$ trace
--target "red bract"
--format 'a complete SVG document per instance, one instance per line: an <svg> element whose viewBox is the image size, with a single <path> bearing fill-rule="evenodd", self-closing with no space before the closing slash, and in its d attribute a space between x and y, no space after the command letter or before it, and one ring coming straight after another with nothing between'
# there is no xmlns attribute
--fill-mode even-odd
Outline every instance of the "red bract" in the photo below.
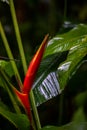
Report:
<svg viewBox="0 0 87 130"><path fill-rule="evenodd" d="M48 35L46 35L41 45L37 51L30 64L27 72L25 77L23 85L23 90L22 88L24 94L25 93L29 93L30 91L35 78L37 70L38 70L42 57L45 49L46 44L47 46L48 39Z"/></svg>
<svg viewBox="0 0 87 130"><path fill-rule="evenodd" d="M14 87L14 91L17 96L24 107L27 114L31 122L31 117L30 104L28 96L33 84L35 76L40 64L44 51L48 41L48 37L50 36L46 35L41 45L37 51L30 64L28 68L28 70L25 76L24 83L23 84L22 91L20 92L15 88Z"/></svg>
<svg viewBox="0 0 87 130"><path fill-rule="evenodd" d="M22 104L25 110L27 115L28 115L30 122L31 120L31 115L30 104L28 94L24 94L20 92L15 88L14 87L14 91L18 98Z"/></svg>

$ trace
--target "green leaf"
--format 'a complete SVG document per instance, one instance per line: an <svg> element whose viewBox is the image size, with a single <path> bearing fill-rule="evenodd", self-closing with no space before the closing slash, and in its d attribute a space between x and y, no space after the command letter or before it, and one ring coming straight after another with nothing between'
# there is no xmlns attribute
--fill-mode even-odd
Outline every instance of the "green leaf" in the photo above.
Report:
<svg viewBox="0 0 87 130"><path fill-rule="evenodd" d="M14 74L14 72L11 65L10 60L9 62L4 60L0 60L0 69L3 69L11 78ZM12 61L11 60L11 62L12 62Z"/></svg>
<svg viewBox="0 0 87 130"><path fill-rule="evenodd" d="M83 122L77 123L74 122L70 123L66 125L60 127L54 126L47 126L41 129L42 130L87 130L87 122Z"/></svg>
<svg viewBox="0 0 87 130"><path fill-rule="evenodd" d="M0 70L1 77L2 81L2 85L3 87L7 92L10 98L14 108L17 113L20 113L20 109L18 105L17 104L15 96L13 92L14 91L12 91L14 86L9 82L9 79L6 74L3 70Z"/></svg>
<svg viewBox="0 0 87 130"><path fill-rule="evenodd" d="M59 53L52 55L46 57L46 59L45 57L41 63L40 67L38 71L36 80L33 86L34 89L33 90L35 98L36 104L37 105L39 105L57 95L58 95L59 92L60 94L60 90L57 78L56 71L59 64L64 60L65 60L66 56L67 56L67 52L62 52L64 53Z"/></svg>
<svg viewBox="0 0 87 130"><path fill-rule="evenodd" d="M87 52L87 25L81 24L75 27L70 31L64 34L58 35L57 35L48 42L48 45L45 52L43 59L41 63L41 65L37 74L37 76L36 80L34 84L34 89L33 89L36 101L37 106L38 105L50 99L59 94L62 89L64 89L68 82L72 77L75 73L81 64L84 57L86 56ZM57 89L55 86L55 84L51 86L49 85L43 85L44 80L46 80L46 84L47 84L52 81L47 80L48 76L53 72L54 74L55 72L56 78L52 77L57 81L56 83L58 87ZM67 54L68 52L68 56Z"/></svg>
<svg viewBox="0 0 87 130"><path fill-rule="evenodd" d="M63 52L67 50L69 51L69 53L67 57L67 61L66 59L65 62L61 63L61 64L58 68L58 79L60 86L61 89L65 89L63 88L65 87L72 76L77 70L77 68L81 63L82 59L86 56L87 48L87 25L81 24L77 26L67 33L60 35L58 35L51 40L50 41L48 44L48 46L46 50L45 56L53 54L60 52Z"/></svg>
<svg viewBox="0 0 87 130"><path fill-rule="evenodd" d="M16 114L11 112L6 109L5 111L5 108L2 106L0 106L0 114L5 118L17 128L20 130L29 130L29 121L27 116L23 114Z"/></svg>
<svg viewBox="0 0 87 130"><path fill-rule="evenodd" d="M83 108L84 107L80 107L74 114L72 120L77 123L78 122L85 122L86 120L85 114Z"/></svg>
<svg viewBox="0 0 87 130"><path fill-rule="evenodd" d="M80 66L84 57L86 56L87 52L87 41L85 42L79 41L79 45L74 48L75 47L71 48L71 50L69 52L68 57L67 55L67 60L62 63L58 68L58 79L61 89L65 89L64 88L67 84L68 82L76 72L77 70Z"/></svg>
<svg viewBox="0 0 87 130"><path fill-rule="evenodd" d="M14 74L14 72L10 63L11 62L8 62L4 60L0 60L0 69L5 71L6 74L10 77L12 77ZM0 74L0 86L3 86L3 81L4 83L2 76Z"/></svg>
<svg viewBox="0 0 87 130"><path fill-rule="evenodd" d="M85 105L83 104L86 104L87 98L87 91L83 92L82 92L78 94L75 98L76 105L81 107Z"/></svg>
<svg viewBox="0 0 87 130"><path fill-rule="evenodd" d="M66 33L59 35L60 34L57 35L49 41L46 51L44 57L46 57L46 56L54 54L59 52L63 52L67 50L71 50L69 49L71 48L78 45L79 44L79 40L83 39L87 34L87 25L81 24L80 24L75 27L70 31Z"/></svg>

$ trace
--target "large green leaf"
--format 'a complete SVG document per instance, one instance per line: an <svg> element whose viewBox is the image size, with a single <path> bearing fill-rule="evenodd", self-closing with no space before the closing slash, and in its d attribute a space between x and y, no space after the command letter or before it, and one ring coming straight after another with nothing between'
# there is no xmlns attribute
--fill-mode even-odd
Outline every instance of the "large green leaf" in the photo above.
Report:
<svg viewBox="0 0 87 130"><path fill-rule="evenodd" d="M29 121L27 116L23 114L16 114L11 112L6 109L8 108L4 109L6 108L2 106L0 106L0 115L1 115L5 118L17 128L20 130L29 130Z"/></svg>
<svg viewBox="0 0 87 130"><path fill-rule="evenodd" d="M60 127L54 126L48 126L41 129L42 130L87 130L87 122L81 122L77 123L74 122L70 123L66 125Z"/></svg>
<svg viewBox="0 0 87 130"><path fill-rule="evenodd" d="M52 39L49 42L45 52L44 57L41 63L41 65L37 74L37 77L34 86L35 86L33 91L35 96L36 102L37 105L42 103L45 101L46 101L55 96L60 92L57 91L61 91L59 89L59 86L61 90L64 89L64 88L67 84L70 79L75 73L82 62L83 58L86 56L87 52L87 25L81 24L75 27L70 31L64 34L58 35L57 35ZM58 88L55 88L55 84L50 87L49 82L51 82L51 79L47 80L48 76L53 72L55 72L55 78L54 78L58 87ZM44 81L46 81L46 84L43 85ZM67 53L65 52L68 52L68 55L66 55ZM57 77L58 75L58 79Z"/></svg>
<svg viewBox="0 0 87 130"><path fill-rule="evenodd" d="M48 46L45 53L44 57L48 56L49 55L56 54L54 53L62 52L67 50L71 50L69 49L75 46L78 45L79 45L79 40L83 40L83 39L87 34L87 25L81 24L79 25L78 25L75 27L70 31L66 33L59 35L60 34L57 35L49 41Z"/></svg>
<svg viewBox="0 0 87 130"><path fill-rule="evenodd" d="M59 64L63 61L64 61L67 55L67 50L66 52L53 54L54 55L47 56L46 59L45 57L41 63L39 70L37 74L37 77L33 87L34 87L33 91L35 96L36 104L38 105L48 100L57 95L58 95L59 92L60 94L60 90L57 78L56 71Z"/></svg>
<svg viewBox="0 0 87 130"><path fill-rule="evenodd" d="M58 79L61 89L65 89L64 88L67 84L68 82L72 77L80 66L84 57L86 56L87 52L87 41L82 42L84 41L79 41L79 45L72 48L71 49L69 52L69 53L66 60L58 67L58 77L59 75Z"/></svg>

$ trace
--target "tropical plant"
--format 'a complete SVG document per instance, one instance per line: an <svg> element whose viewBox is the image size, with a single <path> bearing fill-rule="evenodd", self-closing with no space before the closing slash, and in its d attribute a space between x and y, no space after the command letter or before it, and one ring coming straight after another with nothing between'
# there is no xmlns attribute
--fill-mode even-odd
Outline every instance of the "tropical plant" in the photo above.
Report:
<svg viewBox="0 0 87 130"><path fill-rule="evenodd" d="M9 5L13 22L16 37L19 49L21 59L24 72L25 75L24 82L21 80L21 76L19 73L16 62L17 62L15 58L14 58L7 39L1 22L0 20L0 34L5 48L10 61L0 60L0 90L1 90L0 94L4 96L4 99L6 95L9 98L5 100L9 102L5 102L1 95L0 106L0 111L1 119L8 119L4 121L8 123L12 126L8 126L9 129L13 129L11 128L22 130L26 129L27 130L32 129L37 130L41 129L42 130L75 130L73 129L80 130L78 129L86 130L87 126L87 118L85 110L86 106L87 90L86 85L87 87L87 83L85 77L82 83L84 82L83 86L78 86L80 87L75 86L78 82L76 82L76 80L80 82L78 78L82 80L80 76L87 75L86 71L87 71L86 65L87 61L87 25L81 24L77 25L72 29L68 32L63 34L57 35L50 40L48 33L45 37L41 45L34 56L30 63L30 64L27 70L27 65L24 50L23 48L18 25L15 13L15 9L14 7L13 0L9 0ZM48 126L41 127L42 123L41 125L40 121L38 109L36 108L45 102L58 95L60 95L59 113L57 118L60 126L59 127L57 122L57 126L53 126L48 124ZM73 113L70 120L64 125L61 122L63 115L62 115L64 108L63 110L64 91L68 88L73 91L70 93L73 93L75 102L76 102L77 108ZM12 83L12 76L15 76L16 81L15 82L17 83ZM79 90L79 92L76 96L76 91L75 87ZM1 128L3 124L1 121L0 126ZM23 105L24 109L22 107Z"/></svg>

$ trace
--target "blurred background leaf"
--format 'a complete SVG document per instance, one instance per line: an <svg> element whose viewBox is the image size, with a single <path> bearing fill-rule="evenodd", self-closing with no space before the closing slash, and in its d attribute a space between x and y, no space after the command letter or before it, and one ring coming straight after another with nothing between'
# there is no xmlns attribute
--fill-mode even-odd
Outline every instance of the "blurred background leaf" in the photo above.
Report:
<svg viewBox="0 0 87 130"><path fill-rule="evenodd" d="M23 129L29 130L29 122L28 117L24 114L16 114L9 111L2 106L0 106L0 115L1 115L5 118L11 123L15 126L16 129L25 130ZM0 127L1 129L1 125Z"/></svg>
<svg viewBox="0 0 87 130"><path fill-rule="evenodd" d="M61 127L49 126L46 127L41 130L81 130L79 129L83 130L86 130L87 126L87 123L86 122L74 123L73 122L71 123Z"/></svg>

